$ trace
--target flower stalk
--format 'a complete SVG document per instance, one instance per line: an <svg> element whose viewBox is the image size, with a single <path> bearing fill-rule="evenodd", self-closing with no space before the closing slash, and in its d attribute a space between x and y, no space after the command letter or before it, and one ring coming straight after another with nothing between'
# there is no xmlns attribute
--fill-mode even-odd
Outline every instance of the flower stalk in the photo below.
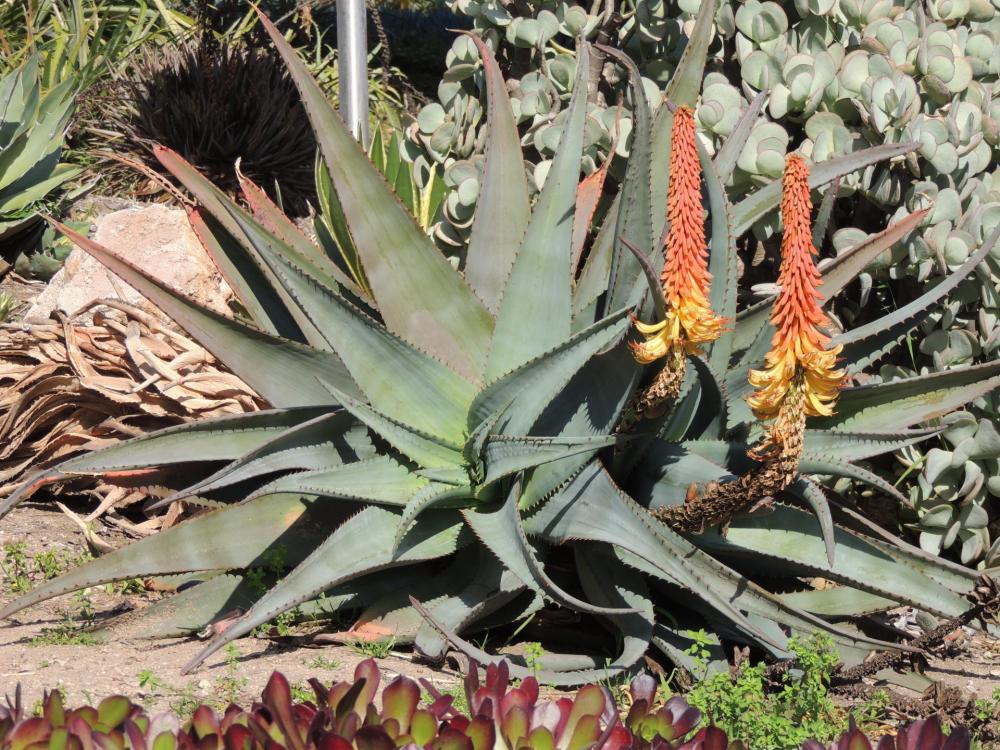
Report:
<svg viewBox="0 0 1000 750"><path fill-rule="evenodd" d="M700 496L692 486L685 504L658 509L654 514L677 530L698 533L708 527L727 523L735 513L752 503L767 502L795 480L800 462L807 416L831 416L846 374L835 366L840 350L823 330L829 322L820 305L823 297L818 290L821 278L815 262L818 252L812 242L809 168L800 156L792 153L786 160L781 208L784 225L778 295L770 318L776 330L762 370L751 370L747 378L756 390L747 400L756 418L766 422L762 439L748 451L748 456L762 464L756 469L727 483L713 484Z"/></svg>
<svg viewBox="0 0 1000 750"><path fill-rule="evenodd" d="M665 248L665 261L661 276L662 291L665 301L664 319L650 325L636 321L635 326L645 340L630 344L637 361L645 365L665 358L664 367L632 406L633 419L652 418L661 415L668 402L675 398L682 384L688 354L695 356L702 354L701 346L719 338L726 320L714 313L708 298L711 280L701 198L701 167L697 150L693 109L681 105L674 113L670 159L670 179L667 204L668 231Z"/></svg>

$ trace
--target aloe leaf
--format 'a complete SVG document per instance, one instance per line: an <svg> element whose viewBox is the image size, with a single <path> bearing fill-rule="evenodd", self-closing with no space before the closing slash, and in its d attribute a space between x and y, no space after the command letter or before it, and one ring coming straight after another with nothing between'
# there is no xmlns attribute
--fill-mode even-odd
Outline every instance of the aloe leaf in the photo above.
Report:
<svg viewBox="0 0 1000 750"><path fill-rule="evenodd" d="M270 547L280 543L293 555L302 555L325 538L329 530L343 515L342 507L294 495L275 495L200 515L152 536L88 562L10 602L0 612L0 619L6 618L27 607L57 596L90 587L131 578L183 572L248 568ZM219 539L238 538L240 544L219 544Z"/></svg>
<svg viewBox="0 0 1000 750"><path fill-rule="evenodd" d="M718 0L707 0L699 6L694 25L680 60L665 90L665 99L679 105L695 107L702 85L709 46L713 38L715 16L718 8Z"/></svg>
<svg viewBox="0 0 1000 750"><path fill-rule="evenodd" d="M326 288L316 279L269 243L267 238L234 212L233 216L310 323L318 329L337 353L374 408L399 421L404 421L424 431L458 439L465 425L467 410L475 392L474 386L444 364L400 339L357 309L341 296Z"/></svg>
<svg viewBox="0 0 1000 750"><path fill-rule="evenodd" d="M812 237L813 246L817 248L821 248L827 233L834 205L839 193L842 179L838 178L828 184L824 190L822 199L814 223Z"/></svg>
<svg viewBox="0 0 1000 750"><path fill-rule="evenodd" d="M406 456L425 467L434 468L447 468L463 465L461 447L445 438L425 432L403 422L394 419L374 408L352 398L338 390L331 384L323 383L352 415Z"/></svg>
<svg viewBox="0 0 1000 750"><path fill-rule="evenodd" d="M666 299L661 285L660 274L652 265L646 255L626 239L622 237L619 242L631 253L638 264L642 275L645 279L653 306L654 320L664 320L666 312Z"/></svg>
<svg viewBox="0 0 1000 750"><path fill-rule="evenodd" d="M724 183L731 177L736 166L737 161L745 146L760 113L767 98L767 91L760 91L744 111L726 140L719 149L714 158L713 163L720 180Z"/></svg>
<svg viewBox="0 0 1000 750"><path fill-rule="evenodd" d="M830 507L823 489L813 481L800 477L787 489L790 493L799 497L810 506L818 523L824 544L828 563L832 567L835 561L836 547L835 531Z"/></svg>
<svg viewBox="0 0 1000 750"><path fill-rule="evenodd" d="M395 555L392 551L394 534L399 520L398 514L376 507L368 507L346 521L284 578L259 599L248 612L205 646L184 668L185 674L198 667L206 658L230 642L288 610L333 587L369 572L446 556L454 552L460 545L461 522L451 513L426 513L420 518Z"/></svg>
<svg viewBox="0 0 1000 750"><path fill-rule="evenodd" d="M319 382L320 377L337 384L342 391L361 396L345 366L335 354L274 337L234 321L202 307L186 297L172 290L98 244L55 221L56 228L115 274L127 282L168 315L239 377L273 405L285 407L333 404L329 393Z"/></svg>
<svg viewBox="0 0 1000 750"><path fill-rule="evenodd" d="M544 505L525 525L529 534L539 534L554 544L582 538L614 544L621 559L649 574L666 580L695 594L695 604L719 612L750 641L782 652L785 648L784 638L764 631L744 614L756 615L808 631L819 628L843 638L883 648L898 648L892 644L849 633L814 616L787 607L768 592L708 555L668 528L652 519L647 512L619 490L599 464L594 462Z"/></svg>
<svg viewBox="0 0 1000 750"><path fill-rule="evenodd" d="M609 346L624 334L630 323L627 310L620 310L561 342L556 347L489 384L476 396L469 410L468 428L471 432L501 409L506 409L506 413L500 424L500 433L505 434L522 435L530 433L532 425L548 404L562 388L590 359Z"/></svg>
<svg viewBox="0 0 1000 750"><path fill-rule="evenodd" d="M161 146L156 146L153 151L158 160L190 191L204 208L239 244L267 279L271 288L270 294L260 299L260 304L272 304L270 297L277 296L281 301L278 310L285 310L292 317L306 342L319 349L330 349L323 334L295 302L282 282L274 272L273 263L269 264L260 254L261 235L266 236L266 243L273 250L295 258L300 264L309 268L315 278L321 279L323 284L332 289L338 288L337 281L326 268L321 267L272 235L247 212L235 205L233 201L176 152ZM245 231L245 227L252 227L254 234L253 238ZM326 265L332 267L331 263L326 259Z"/></svg>
<svg viewBox="0 0 1000 750"><path fill-rule="evenodd" d="M809 429L805 431L803 449L804 453L813 456L826 456L845 461L857 461L896 451L940 434L942 428L927 428L923 429L906 430L894 433L866 432L851 432L836 430L817 430Z"/></svg>
<svg viewBox="0 0 1000 750"><path fill-rule="evenodd" d="M483 64L486 82L487 137L485 151L485 170L466 255L465 276L472 288L493 314L498 312L504 287L527 229L531 210L519 134L503 77L493 53L480 37L474 34L469 37L476 43Z"/></svg>
<svg viewBox="0 0 1000 750"><path fill-rule="evenodd" d="M840 585L836 587L820 590L809 590L787 593L779 595L783 602L795 607L821 616L834 618L857 617L884 611L897 606L894 600L852 587Z"/></svg>
<svg viewBox="0 0 1000 750"><path fill-rule="evenodd" d="M483 483L489 485L507 476L551 462L577 455L592 455L601 449L622 442L621 436L586 436L532 437L501 435L491 435L485 444L484 461L486 468L486 476Z"/></svg>
<svg viewBox="0 0 1000 750"><path fill-rule="evenodd" d="M723 555L744 555L749 552L778 564L795 564L807 571L892 600L898 604L907 604L942 617L954 617L969 609L967 600L904 562L898 562L879 548L868 545L864 537L839 528L835 532L837 555L833 565L828 560L824 544L815 519L804 511L778 504L773 512L761 517L743 517L734 520L725 536L713 532L699 537L699 546Z"/></svg>
<svg viewBox="0 0 1000 750"><path fill-rule="evenodd" d="M588 46L583 42L578 49L577 71L574 87L558 148L510 271L500 302L487 372L488 379L495 379L568 339L571 329L571 248L576 189L580 174L587 101L589 62Z"/></svg>
<svg viewBox="0 0 1000 750"><path fill-rule="evenodd" d="M538 559L524 531L518 503L521 489L521 481L517 480L512 485L506 499L494 510L489 511L471 508L461 512L466 523L481 541L500 561L510 571L527 586L546 597L550 601L573 610L595 614L623 614L622 610L599 607L578 598L566 592L551 579Z"/></svg>
<svg viewBox="0 0 1000 750"><path fill-rule="evenodd" d="M411 565L389 572L405 574L411 579L408 585L394 587L373 598L370 603L358 615L347 632L343 634L342 640L350 645L353 634L361 641L377 638L384 641L389 640L397 646L413 644L424 622L423 617L409 604L409 595L416 596L436 610L449 599L443 592L462 592L470 582L470 578L478 573L477 569L480 559L487 557L477 547L464 547L458 551L443 570L425 570L421 577L414 579L411 572L425 566ZM372 578L373 573L348 583L356 585L366 578Z"/></svg>
<svg viewBox="0 0 1000 750"><path fill-rule="evenodd" d="M697 146L707 191L711 222L709 270L713 280L709 294L709 300L713 311L728 321L734 320L736 313L738 282L736 238L733 228L732 209L721 178L705 149L696 139ZM719 339L711 344L707 356L709 367L717 382L723 382L733 350L734 337L732 331L723 331Z"/></svg>
<svg viewBox="0 0 1000 750"><path fill-rule="evenodd" d="M924 320L929 309L941 301L980 265L1000 237L999 227L986 240L978 250L969 257L965 263L918 298L872 322L833 337L833 344L844 346L844 358L849 364L848 369L849 373L857 373L892 349L906 334L915 328Z"/></svg>
<svg viewBox="0 0 1000 750"><path fill-rule="evenodd" d="M334 188L340 202L374 296L387 327L411 343L432 353L465 377L474 380L484 372L494 323L488 310L415 222L348 130L301 59L272 23L258 11L261 22L284 60L298 88L317 137Z"/></svg>
<svg viewBox="0 0 1000 750"><path fill-rule="evenodd" d="M330 275L341 286L358 296L364 296L363 292L354 281L337 266L320 250L278 206L274 204L263 190L241 172L236 171L240 186L254 217L264 229L271 233L281 242L291 248L301 257Z"/></svg>
<svg viewBox="0 0 1000 750"><path fill-rule="evenodd" d="M612 670L626 670L639 663L648 649L653 635L654 611L645 580L637 571L621 563L606 549L583 544L574 546L574 557L583 590L590 600L606 608L625 610L620 614L606 616L620 633L622 643L621 652L608 666Z"/></svg>
<svg viewBox="0 0 1000 750"><path fill-rule="evenodd" d="M189 224L204 248L257 327L269 334L299 341L304 339L301 330L264 274L250 258L244 249L218 221L203 209L197 208L188 211Z"/></svg>
<svg viewBox="0 0 1000 750"><path fill-rule="evenodd" d="M858 432L807 429L804 436L803 459L811 461L853 462L892 452L927 439L940 433L941 427L915 430L906 430L894 433ZM675 471L672 463L690 453L713 463L720 468L725 467L736 473L743 473L755 464L745 456L752 445L740 441L702 438L684 440L679 446L666 440L658 443L651 461L663 475L668 476ZM682 465L676 469L681 475L685 471Z"/></svg>
<svg viewBox="0 0 1000 750"><path fill-rule="evenodd" d="M800 473L809 474L829 475L850 478L867 484L879 490L892 497L901 504L906 504L908 500L895 486L877 474L847 461L842 461L827 457L803 454L799 464Z"/></svg>
<svg viewBox="0 0 1000 750"><path fill-rule="evenodd" d="M449 587L455 594L442 597L435 604L428 603L428 608L435 620L453 631L466 629L471 625L496 612L511 602L524 591L524 585L485 549L475 546L476 556L474 568L475 576L464 588ZM417 650L431 660L444 659L448 643L411 604L411 609L420 617L421 623L414 642ZM470 564L466 561L462 561L465 566Z"/></svg>
<svg viewBox="0 0 1000 750"><path fill-rule="evenodd" d="M266 442L244 453L221 469L203 480L150 506L150 511L179 499L209 492L244 481L280 471L319 469L341 463L347 463L373 457L375 450L364 426L359 424L345 410L323 414L281 432Z"/></svg>
<svg viewBox="0 0 1000 750"><path fill-rule="evenodd" d="M576 539L613 544L643 559L657 570L660 576L679 586L700 593L706 605L722 614L750 637L768 642L768 638L747 620L744 614L734 608L715 586L705 584L689 562L689 557L699 553L689 543L672 532L662 536L652 529L653 519L640 509L638 513L628 506L620 492L600 465L595 461L564 489L543 505L530 521L527 531L556 544Z"/></svg>
<svg viewBox="0 0 1000 750"><path fill-rule="evenodd" d="M220 574L214 576L172 595L160 599L145 607L130 611L113 619L89 634L98 642L116 643L123 635L131 639L150 639L193 636L204 629L205 625L234 612L248 609L254 601L256 594L252 585L241 575Z"/></svg>
<svg viewBox="0 0 1000 750"><path fill-rule="evenodd" d="M636 302L631 298L640 270L638 263L624 243L628 242L652 259L659 250L655 245L658 223L662 226L662 215L658 220L656 213L665 214L665 194L663 203L656 203L651 192L651 179L659 174L651 171L651 162L655 155L652 150L650 110L638 69L630 58L621 52L609 47L602 47L603 51L625 67L629 76L629 91L633 99L633 128L630 155L618 198L618 208L615 220L606 297L603 304L603 311L616 310ZM616 215L609 212L606 224ZM664 181L667 168L664 164Z"/></svg>
<svg viewBox="0 0 1000 750"><path fill-rule="evenodd" d="M582 270L573 291L573 333L596 321L596 311L598 299L607 290L615 241L614 231L617 225L621 193L615 194L584 262Z"/></svg>
<svg viewBox="0 0 1000 750"><path fill-rule="evenodd" d="M818 163L812 166L809 178L809 187L818 188L833 180L879 162L901 156L914 151L921 145L917 142L905 142L896 144L886 144L858 151ZM754 223L764 217L778 206L781 196L781 180L778 179L748 196L734 206L735 233L739 236L748 231Z"/></svg>
<svg viewBox="0 0 1000 750"><path fill-rule="evenodd" d="M928 422L1000 387L1000 362L990 362L937 373L921 375L889 382L848 388L841 391L835 416L817 419L813 422L814 427L855 431L877 430L882 431L899 430Z"/></svg>
<svg viewBox="0 0 1000 750"><path fill-rule="evenodd" d="M828 304L830 300L852 281L880 255L888 250L921 224L931 209L920 209L909 214L880 232L871 236L837 256L833 261L822 269L822 278L819 290L823 295L823 303Z"/></svg>
<svg viewBox="0 0 1000 750"><path fill-rule="evenodd" d="M43 484L74 476L97 475L143 471L151 467L203 461L229 461L269 441L287 429L328 412L328 408L312 407L297 407L206 419L163 429L67 460L48 469L36 472L0 503L0 519Z"/></svg>
<svg viewBox="0 0 1000 750"><path fill-rule="evenodd" d="M300 493L323 497L362 501L393 506L404 506L408 500L428 484L428 480L413 473L394 459L387 456L377 456L369 459L317 469L292 473L278 478L260 488L251 497L279 493Z"/></svg>
<svg viewBox="0 0 1000 750"><path fill-rule="evenodd" d="M395 537L393 551L397 549L403 538L419 515L432 508L445 507L460 507L471 502L474 496L472 488L469 484L456 485L430 481L407 500L403 509Z"/></svg>
<svg viewBox="0 0 1000 750"><path fill-rule="evenodd" d="M967 567L930 553L892 534L879 525L837 500L836 496L830 496L831 508L844 526L863 530L868 543L884 551L887 555L898 558L954 591L958 593L966 594L970 591L977 577L977 572Z"/></svg>

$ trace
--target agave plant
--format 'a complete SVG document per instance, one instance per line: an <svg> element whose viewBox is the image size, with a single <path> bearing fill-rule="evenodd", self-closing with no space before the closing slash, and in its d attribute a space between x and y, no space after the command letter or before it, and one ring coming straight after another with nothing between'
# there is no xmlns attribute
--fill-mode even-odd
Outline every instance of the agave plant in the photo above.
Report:
<svg viewBox="0 0 1000 750"><path fill-rule="evenodd" d="M709 3L694 30L688 53L654 114L631 62L611 48L603 50L631 71L637 116L630 161L606 219L586 248L574 248L577 207L590 218L593 206L577 197L583 149L590 47L580 43L572 98L555 158L536 202L531 206L515 121L504 82L487 44L475 38L489 90L487 156L479 207L458 270L439 252L357 145L298 57L269 22L264 22L302 94L371 294L308 241L246 180L249 211L242 209L173 152L158 148L158 158L198 199L190 218L255 323L247 326L206 311L83 236L73 240L141 291L272 404L269 410L163 430L42 471L0 505L1 514L47 483L75 476L146 471L152 465L185 466L193 483L173 496L208 510L174 528L90 562L4 606L0 618L71 590L128 577L182 574L184 590L133 615L133 633L151 636L190 632L240 607L186 669L193 669L221 647L293 607L308 615L360 609L359 622L437 658L453 647L488 665L502 659L470 644L462 634L559 606L604 623L613 638L585 653L546 654L533 668L546 683L571 684L633 671L651 646L689 667L690 627L713 631L712 661L724 659L720 638L747 644L775 657L788 657L787 638L821 629L831 634L846 664L858 663L874 648L902 648L835 621L905 604L944 618L964 613L975 574L914 549L828 497L811 475L854 477L887 492L897 491L858 462L938 433L932 421L1000 384L1000 363L841 390L836 407L797 432L796 466L780 473L782 491L766 518L731 507L722 534L716 525L671 527L673 510L772 466L746 453L775 430L760 425L743 398L752 390L746 374L771 347L773 299L737 310L735 241L757 220L774 212L783 194L779 179L730 207L722 187L750 133L754 111L743 117L712 160L701 148L676 163L701 167L710 216L707 244L686 256L708 265L688 292L705 291L698 303L727 321L680 358L677 389L655 409L636 415L634 405L658 379L662 357L644 366L633 356L630 313L656 338L656 321L687 314L685 299L664 298L659 280L669 179L700 190L697 176L669 174L675 108L694 106L713 14ZM938 287L884 318L832 337L848 379L859 375L919 322L988 253L996 234ZM921 210L838 257L811 280L828 300L923 218ZM905 142L819 163L796 184L806 192L859 168L912 151L918 144ZM245 576L280 548L291 569L262 594ZM813 575L840 585L815 591L800 581ZM522 661L510 667L516 678L531 674ZM781 577L777 591L757 582Z"/></svg>

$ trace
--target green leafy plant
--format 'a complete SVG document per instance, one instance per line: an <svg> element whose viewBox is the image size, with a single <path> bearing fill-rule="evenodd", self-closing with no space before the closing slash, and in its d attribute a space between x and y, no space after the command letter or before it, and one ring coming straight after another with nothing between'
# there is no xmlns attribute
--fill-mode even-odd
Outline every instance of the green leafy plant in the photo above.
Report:
<svg viewBox="0 0 1000 750"><path fill-rule="evenodd" d="M60 162L66 128L73 110L74 98L74 81L70 79L42 93L40 59L32 55L21 65L0 78L0 196L0 241L9 240L34 218L37 205L51 193L79 174L78 168Z"/></svg>
<svg viewBox="0 0 1000 750"><path fill-rule="evenodd" d="M715 674L696 684L686 697L692 706L700 710L711 723L724 730L730 736L742 739L752 748L765 747L779 750L799 748L806 739L829 742L841 733L847 723L847 717L834 704L829 692L829 683L839 659L831 642L822 636L806 641L793 640L788 646L796 657L798 669L794 675L786 672L782 677L783 685L779 691L771 693L764 674L765 665L741 665L735 679L728 674ZM707 657L700 657L707 664Z"/></svg>
<svg viewBox="0 0 1000 750"><path fill-rule="evenodd" d="M156 156L198 199L190 220L252 319L253 327L209 313L85 237L64 230L82 247L146 295L271 403L271 410L170 428L60 465L38 474L0 505L3 513L49 482L81 474L140 470L152 464L183 465L202 478L158 505L182 498L208 511L153 537L103 556L7 604L0 617L85 585L129 577L189 573L202 582L135 614L133 620L147 636L174 634L227 615L228 621L186 668L289 609L312 614L361 609L358 619L437 659L450 647L488 664L503 660L470 644L463 632L525 620L548 603L604 622L613 634L604 653L544 653L536 671L545 684L574 684L628 674L652 646L683 668L691 667L689 630L712 623L711 668L724 664L720 634L777 658L790 657L789 638L828 632L846 666L861 662L871 650L897 648L834 621L907 604L946 619L966 613L977 576L894 539L848 507L832 502L811 475L852 477L890 493L893 487L858 463L939 433L933 421L1000 385L1000 362L885 383L849 386L840 393L836 414L810 421L789 486L767 516L730 513L725 535L715 527L677 530L660 519L684 509L692 486L725 486L760 469L746 453L763 432L746 403L748 366L756 366L769 346L773 297L741 310L737 307L735 239L778 205L782 187L773 181L731 206L721 185L732 170L747 128L713 159L701 151L708 198L712 308L732 323L701 357L682 358L683 386L669 408L626 426L622 419L640 388L660 375L658 365L640 366L629 347L630 312L647 321L662 302L654 278L660 265L673 105L690 106L697 95L713 8L709 2L695 27L689 53L654 113L637 77L630 92L638 103L631 158L604 223L591 238L588 202L578 203L590 46L579 46L574 97L564 116L560 147L535 205L530 203L514 116L499 69L484 44L477 42L490 92L488 156L481 199L459 270L435 247L352 138L301 60L273 26L264 22L303 97L371 292L370 296L247 180L242 184L249 211L238 206L175 152L158 147ZM947 280L895 313L836 336L848 377L859 376L981 262L996 240L996 232ZM868 262L912 229L924 215L918 212L838 257L819 277L825 297L834 298ZM809 178L812 187L917 148L904 142L817 163ZM291 570L261 596L244 577L277 544L286 547ZM776 591L755 582L778 569L787 574ZM801 581L819 575L839 585L815 591ZM228 616L234 602L246 602L245 614ZM511 674L531 677L521 658Z"/></svg>

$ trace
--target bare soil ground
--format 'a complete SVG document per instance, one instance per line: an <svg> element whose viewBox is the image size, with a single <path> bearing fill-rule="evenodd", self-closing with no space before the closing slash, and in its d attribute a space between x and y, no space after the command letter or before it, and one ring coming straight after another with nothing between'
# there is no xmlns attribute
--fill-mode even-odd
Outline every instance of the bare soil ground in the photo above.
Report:
<svg viewBox="0 0 1000 750"><path fill-rule="evenodd" d="M351 677L356 662L365 657L350 647L292 648L266 639L244 638L233 644L235 649L212 658L195 674L183 676L180 669L205 645L199 638L173 639L154 642L122 640L105 643L74 643L80 638L78 630L66 628L68 616L80 620L81 599L70 594L20 612L14 621L0 624L0 688L10 694L18 683L29 706L46 690L60 687L71 703L95 701L108 694L122 693L154 710L179 709L202 702L226 703L231 700L247 703L258 697L272 671L282 671L292 684L308 692L307 679L313 676L326 683ZM24 559L37 561L39 553L54 552L57 559L68 562L87 551L79 528L53 506L35 505L18 508L0 524L0 557L6 569L2 589L2 602L13 598L11 577L17 573L10 555L3 556L6 545L23 543ZM378 661L386 680L403 673L414 678L426 678L444 691L459 685L459 675L414 663L406 652L393 652ZM86 591L97 618L120 607L139 604L150 595L108 593L103 586ZM101 537L118 546L128 542L113 529L101 529Z"/></svg>
<svg viewBox="0 0 1000 750"><path fill-rule="evenodd" d="M272 671L282 671L292 684L307 690L306 680L313 676L325 683L349 677L361 655L351 647L293 648L266 639L245 638L235 642L233 650L213 656L199 672L188 676L181 675L182 666L200 650L204 642L194 638L151 642L123 640L98 644L73 643L75 631L65 629L68 616L80 619L81 599L68 595L21 612L14 622L0 624L0 686L9 693L20 683L29 706L47 689L61 687L71 702L99 700L100 696L120 692L156 711L169 707L182 710L200 702L250 701L259 695ZM47 551L64 564L87 551L80 529L52 505L38 504L18 508L0 524L0 560L4 562L2 602L16 596L11 579L16 576L8 545L20 545L26 560L36 560ZM929 676L962 690L970 697L988 698L1000 684L1000 641L978 635L955 646L952 657L932 660ZM398 674L427 678L444 691L458 688L459 674L415 663L406 652L392 652L378 662L388 680ZM109 593L102 587L86 592L96 618L123 606L140 605L152 594ZM101 537L117 546L128 542L116 528L102 528Z"/></svg>

